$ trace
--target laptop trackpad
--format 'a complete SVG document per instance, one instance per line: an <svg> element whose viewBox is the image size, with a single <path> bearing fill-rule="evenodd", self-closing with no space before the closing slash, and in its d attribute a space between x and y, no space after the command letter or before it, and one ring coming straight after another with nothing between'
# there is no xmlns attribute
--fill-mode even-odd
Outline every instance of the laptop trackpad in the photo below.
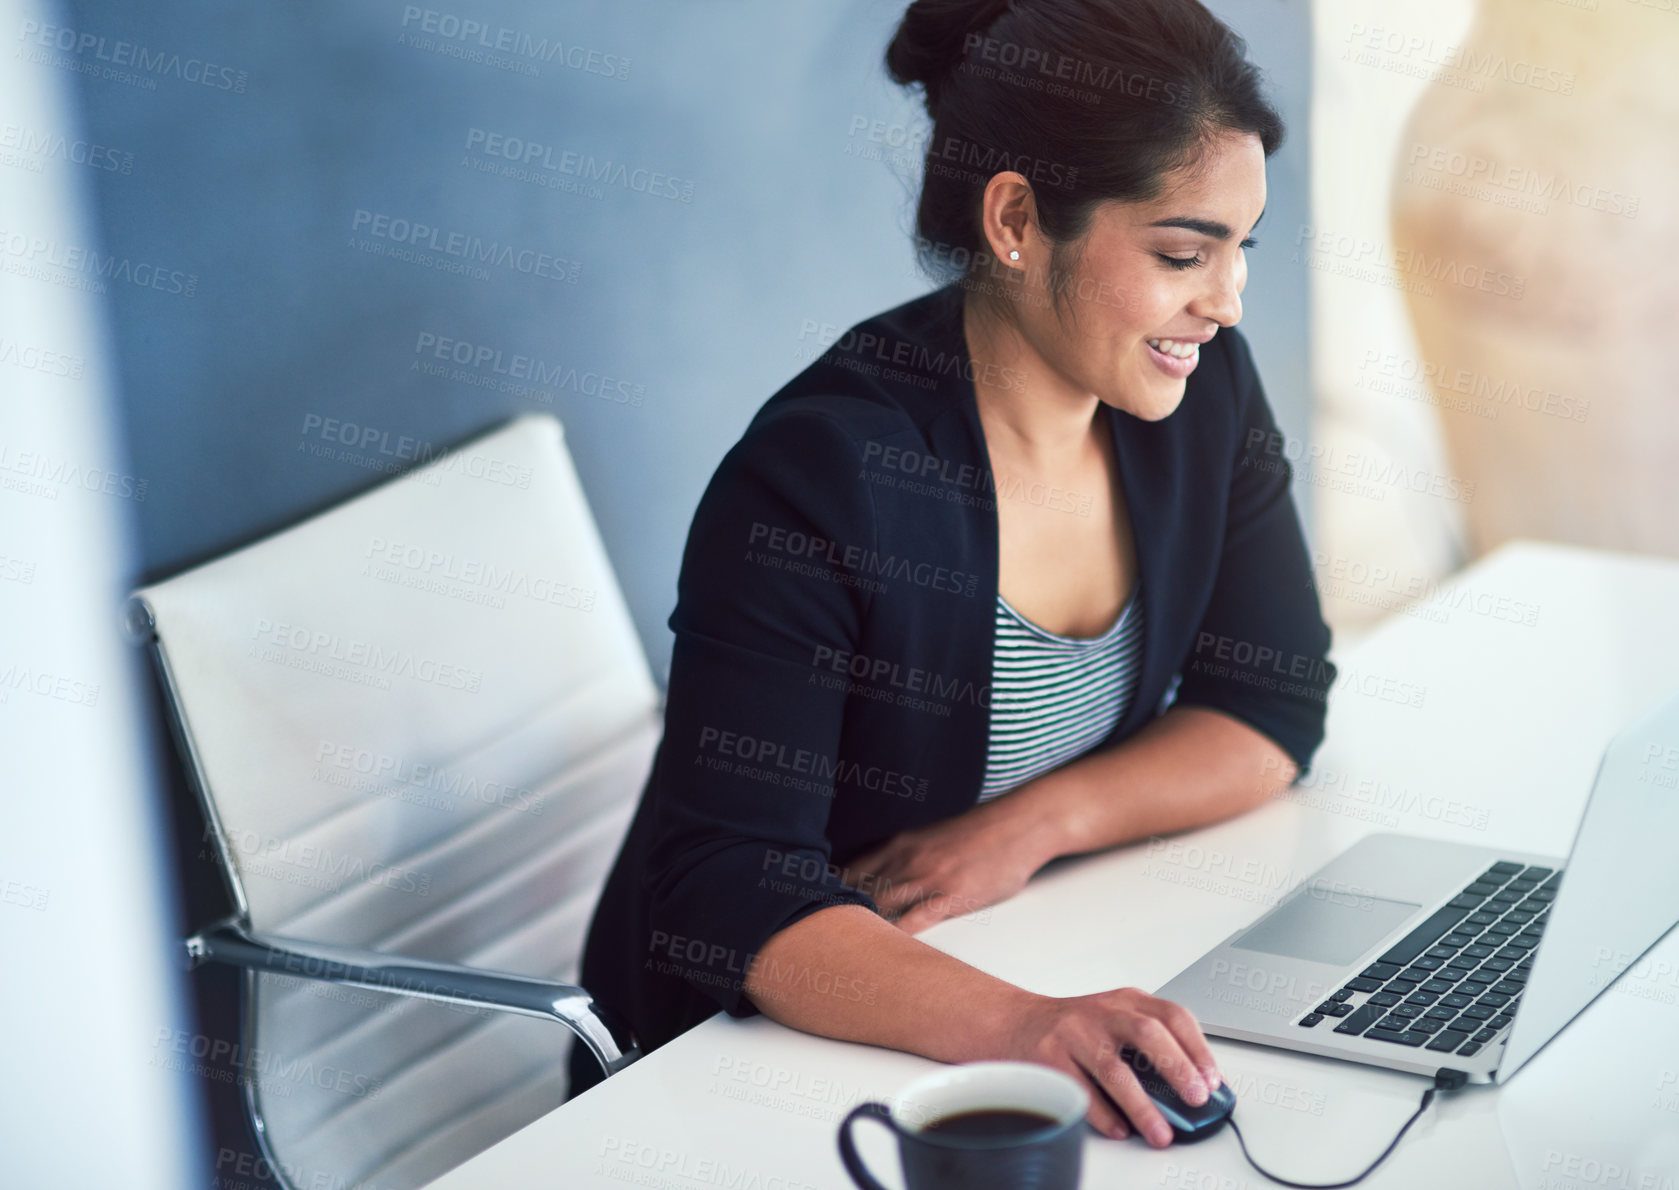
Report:
<svg viewBox="0 0 1679 1190"><path fill-rule="evenodd" d="M1230 944L1234 947L1340 966L1348 965L1401 925L1420 905L1309 886L1276 908Z"/></svg>

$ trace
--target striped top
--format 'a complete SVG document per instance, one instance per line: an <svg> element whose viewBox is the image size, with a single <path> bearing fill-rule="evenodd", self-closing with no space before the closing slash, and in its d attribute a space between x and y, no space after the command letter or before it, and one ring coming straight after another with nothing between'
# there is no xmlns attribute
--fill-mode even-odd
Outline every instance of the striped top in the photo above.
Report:
<svg viewBox="0 0 1679 1190"><path fill-rule="evenodd" d="M979 799L983 801L1008 791L1088 751L1105 738L1130 707L1140 675L1143 616L1139 583L1112 626L1100 637L1083 639L1054 634L1027 620L999 594L997 601L990 727L985 774Z"/></svg>

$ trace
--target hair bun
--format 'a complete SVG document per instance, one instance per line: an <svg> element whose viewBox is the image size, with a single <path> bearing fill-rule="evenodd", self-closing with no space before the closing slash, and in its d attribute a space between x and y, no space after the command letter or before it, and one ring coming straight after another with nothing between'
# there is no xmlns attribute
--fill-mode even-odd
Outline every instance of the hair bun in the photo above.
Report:
<svg viewBox="0 0 1679 1190"><path fill-rule="evenodd" d="M939 88L965 57L970 33L984 30L1009 7L1012 0L912 0L885 54L886 67L892 79L902 85L923 84L929 115L936 103Z"/></svg>

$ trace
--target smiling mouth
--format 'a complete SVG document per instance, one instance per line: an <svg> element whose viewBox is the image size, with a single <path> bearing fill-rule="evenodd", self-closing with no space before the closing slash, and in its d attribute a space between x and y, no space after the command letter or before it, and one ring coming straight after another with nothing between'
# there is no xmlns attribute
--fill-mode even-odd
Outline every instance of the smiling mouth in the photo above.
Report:
<svg viewBox="0 0 1679 1190"><path fill-rule="evenodd" d="M1190 359L1198 355L1199 343L1159 338L1146 340L1147 344L1156 351L1165 354L1181 359Z"/></svg>
<svg viewBox="0 0 1679 1190"><path fill-rule="evenodd" d="M1188 377L1198 365L1200 343L1186 342L1161 338L1144 340L1150 359L1161 372L1174 379L1183 379Z"/></svg>

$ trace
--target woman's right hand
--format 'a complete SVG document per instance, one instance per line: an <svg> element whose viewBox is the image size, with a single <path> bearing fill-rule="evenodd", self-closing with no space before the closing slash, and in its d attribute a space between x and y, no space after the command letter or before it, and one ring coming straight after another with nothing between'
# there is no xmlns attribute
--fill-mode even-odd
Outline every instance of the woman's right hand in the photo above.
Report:
<svg viewBox="0 0 1679 1190"><path fill-rule="evenodd" d="M1222 1080L1199 1024L1187 1009L1134 988L1123 988L1086 996L1066 998L1034 996L1004 1029L1004 1044L1011 1059L1035 1062L1061 1070L1083 1083L1090 1097L1089 1122L1101 1133L1121 1140L1129 1134L1126 1117L1154 1147L1166 1147L1173 1139L1170 1126L1141 1087L1135 1072L1119 1054L1127 1046L1144 1056L1189 1106L1201 1106Z"/></svg>

